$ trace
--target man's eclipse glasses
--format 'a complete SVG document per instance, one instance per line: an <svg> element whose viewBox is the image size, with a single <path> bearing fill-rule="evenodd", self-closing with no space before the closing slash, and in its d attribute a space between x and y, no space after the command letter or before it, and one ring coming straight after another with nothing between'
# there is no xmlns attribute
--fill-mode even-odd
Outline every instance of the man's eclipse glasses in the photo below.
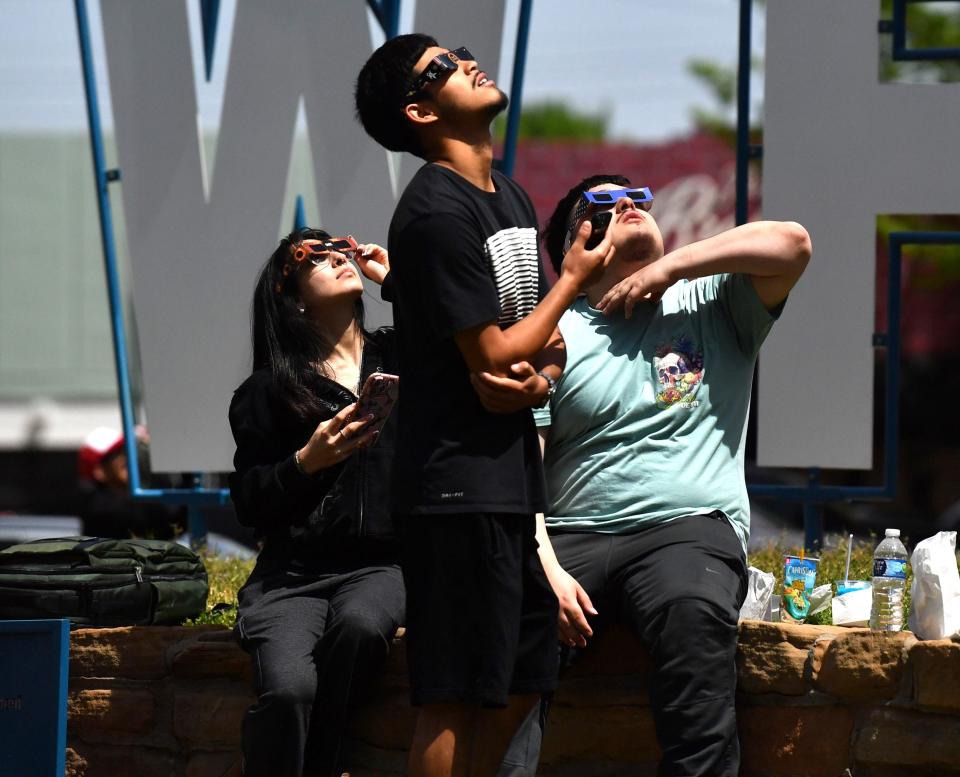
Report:
<svg viewBox="0 0 960 777"><path fill-rule="evenodd" d="M648 211L652 205L653 195L649 187L641 187L637 188L624 188L595 191L584 191L578 200L570 219L566 240L567 246L572 243L575 231L577 226L590 207L594 206L595 212L612 209L621 198L627 197L641 210ZM601 237L609 222L609 218L602 224Z"/></svg>
<svg viewBox="0 0 960 777"><path fill-rule="evenodd" d="M434 57L419 76L415 78L404 97L410 98L423 91L426 86L435 82L442 77L458 69L460 61L470 61L476 59L466 47L462 47L445 52Z"/></svg>
<svg viewBox="0 0 960 777"><path fill-rule="evenodd" d="M635 204L652 201L653 197L651 190L647 187L639 188L625 188L609 190L593 191L587 191L583 192L582 196L587 202L598 204L608 204L617 202L621 198L626 197L630 198Z"/></svg>

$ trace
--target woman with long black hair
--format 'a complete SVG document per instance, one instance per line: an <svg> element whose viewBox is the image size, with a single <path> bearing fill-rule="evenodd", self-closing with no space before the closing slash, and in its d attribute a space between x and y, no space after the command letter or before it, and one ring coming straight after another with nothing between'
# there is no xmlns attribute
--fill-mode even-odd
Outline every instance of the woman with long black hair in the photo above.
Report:
<svg viewBox="0 0 960 777"><path fill-rule="evenodd" d="M378 434L367 427L369 418L352 417L362 382L373 372L396 373L392 328L368 332L363 328L362 282L351 255L366 276L381 284L389 268L386 252L376 245L356 246L351 239L333 239L324 230L298 230L285 237L263 268L256 286L253 307L253 374L236 390L228 414L237 446L229 488L240 522L254 527L264 543L255 568L239 595L237 638L251 656L257 700L243 720L244 775L340 775L343 770L341 742L349 702L386 656L393 634L403 618L404 598L388 501L394 425L391 417Z"/></svg>

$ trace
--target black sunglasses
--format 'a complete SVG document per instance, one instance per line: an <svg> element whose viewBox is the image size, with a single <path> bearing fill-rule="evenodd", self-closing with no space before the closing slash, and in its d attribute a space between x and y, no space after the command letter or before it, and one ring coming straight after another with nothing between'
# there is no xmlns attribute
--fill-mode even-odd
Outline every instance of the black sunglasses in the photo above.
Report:
<svg viewBox="0 0 960 777"><path fill-rule="evenodd" d="M409 98L421 93L425 87L446 75L458 69L460 61L470 61L476 59L467 48L461 47L435 56L425 68L421 74L413 80L404 97Z"/></svg>

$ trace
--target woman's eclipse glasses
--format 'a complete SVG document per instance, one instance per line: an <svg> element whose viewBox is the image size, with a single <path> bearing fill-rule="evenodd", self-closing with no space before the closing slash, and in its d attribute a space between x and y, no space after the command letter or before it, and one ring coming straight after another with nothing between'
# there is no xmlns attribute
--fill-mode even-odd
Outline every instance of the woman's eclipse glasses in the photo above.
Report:
<svg viewBox="0 0 960 777"><path fill-rule="evenodd" d="M288 277L305 262L309 262L318 268L330 263L330 252L337 252L350 256L354 254L359 250L357 242L352 236L323 239L319 239L309 243L303 242L291 245L289 257L281 268L281 280L276 283L275 290L277 294L281 293L283 285Z"/></svg>

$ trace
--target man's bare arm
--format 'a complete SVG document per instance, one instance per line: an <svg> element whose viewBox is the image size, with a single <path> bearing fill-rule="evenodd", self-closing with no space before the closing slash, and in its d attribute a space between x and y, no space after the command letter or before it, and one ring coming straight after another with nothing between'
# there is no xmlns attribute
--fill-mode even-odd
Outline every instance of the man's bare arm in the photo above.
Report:
<svg viewBox="0 0 960 777"><path fill-rule="evenodd" d="M540 372L550 376L554 382L560 379L565 365L565 344L558 327L544 348L533 362L524 361L511 365L509 375L501 378L489 372L471 373L471 382L485 409L497 413L509 413L532 407L539 407L545 399L549 390L549 382L540 376Z"/></svg>
<svg viewBox="0 0 960 777"><path fill-rule="evenodd" d="M690 279L723 273L739 273L749 275L761 301L769 311L783 301L802 274L812 253L810 237L804 227L795 222L761 221L743 225L678 249L647 265L609 290L596 306L607 314L622 307L628 318L635 304L646 297L658 298L666 288L681 279Z"/></svg>
<svg viewBox="0 0 960 777"><path fill-rule="evenodd" d="M538 544L538 553L547 578L559 601L558 630L560 639L567 645L583 647L594 633L587 619L587 614L594 616L598 615L587 593L577 581L560 566L546 528L545 517L541 512L536 515L536 537ZM549 428L540 428L541 453L544 451Z"/></svg>

